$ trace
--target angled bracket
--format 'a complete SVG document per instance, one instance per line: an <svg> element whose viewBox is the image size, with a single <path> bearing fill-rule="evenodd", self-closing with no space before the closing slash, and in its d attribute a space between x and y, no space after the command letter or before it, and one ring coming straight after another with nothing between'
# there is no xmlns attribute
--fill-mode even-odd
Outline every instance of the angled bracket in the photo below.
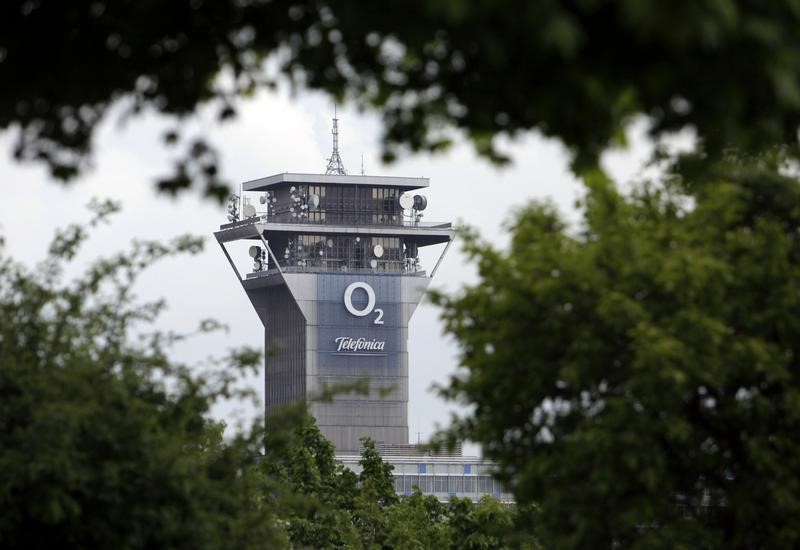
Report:
<svg viewBox="0 0 800 550"><path fill-rule="evenodd" d="M449 249L455 239L455 235L453 238L448 241L442 253L436 263L430 275L431 278L433 278L441 263Z"/></svg>

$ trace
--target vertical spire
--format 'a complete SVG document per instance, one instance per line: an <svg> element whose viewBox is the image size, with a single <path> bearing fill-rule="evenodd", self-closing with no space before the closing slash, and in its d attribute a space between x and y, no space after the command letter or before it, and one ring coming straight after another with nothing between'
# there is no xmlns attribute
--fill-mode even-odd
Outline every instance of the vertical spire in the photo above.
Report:
<svg viewBox="0 0 800 550"><path fill-rule="evenodd" d="M327 168L325 174L331 174L346 175L347 173L344 167L339 153L338 142L338 120L336 112L336 107L334 104L334 114L332 130L333 142L333 150L331 156L328 160Z"/></svg>
<svg viewBox="0 0 800 550"><path fill-rule="evenodd" d="M362 153L361 158L361 175L365 175L364 162L364 156Z"/></svg>

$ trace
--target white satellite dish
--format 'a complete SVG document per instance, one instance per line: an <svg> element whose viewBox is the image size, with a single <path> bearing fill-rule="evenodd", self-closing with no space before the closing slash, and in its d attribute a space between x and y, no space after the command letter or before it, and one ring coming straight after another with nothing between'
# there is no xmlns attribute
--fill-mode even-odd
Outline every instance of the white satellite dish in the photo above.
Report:
<svg viewBox="0 0 800 550"><path fill-rule="evenodd" d="M413 207L414 203L414 197L408 194L404 194L399 197L398 201L402 209L409 209Z"/></svg>
<svg viewBox="0 0 800 550"><path fill-rule="evenodd" d="M355 240L356 242L360 242L361 238L360 240L360 237L356 237Z"/></svg>
<svg viewBox="0 0 800 550"><path fill-rule="evenodd" d="M248 218L253 217L256 215L256 211L255 207L251 204L247 203L249 204L245 204L243 208L243 212L244 216Z"/></svg>
<svg viewBox="0 0 800 550"><path fill-rule="evenodd" d="M326 245L327 243L327 246L332 248L334 244L333 240L329 239L328 238Z"/></svg>
<svg viewBox="0 0 800 550"><path fill-rule="evenodd" d="M373 247L373 252L376 258L380 258L383 256L384 252L384 248L379 244L378 244Z"/></svg>
<svg viewBox="0 0 800 550"><path fill-rule="evenodd" d="M370 261L370 265L373 269L377 267L377 260L373 259Z"/></svg>
<svg viewBox="0 0 800 550"><path fill-rule="evenodd" d="M261 195L259 198L260 205L261 204L265 204L267 201L267 196L265 195Z"/></svg>
<svg viewBox="0 0 800 550"><path fill-rule="evenodd" d="M319 207L320 201L320 197L316 194L312 194L308 199L308 204L311 209L315 209Z"/></svg>
<svg viewBox="0 0 800 550"><path fill-rule="evenodd" d="M259 246L251 246L249 249L249 253L250 257L255 258L259 256L260 256L261 250Z"/></svg>
<svg viewBox="0 0 800 550"><path fill-rule="evenodd" d="M420 211L424 210L427 206L427 198L422 195L414 195L413 200L413 205L414 209Z"/></svg>

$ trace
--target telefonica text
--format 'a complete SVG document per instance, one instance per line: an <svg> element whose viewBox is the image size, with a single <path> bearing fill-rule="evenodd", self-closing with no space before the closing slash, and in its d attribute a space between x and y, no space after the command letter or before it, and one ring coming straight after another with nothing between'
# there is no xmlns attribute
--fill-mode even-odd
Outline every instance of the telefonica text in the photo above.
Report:
<svg viewBox="0 0 800 550"><path fill-rule="evenodd" d="M360 338L347 337L343 336L335 338L335 342L338 346L337 352L346 351L359 351L363 350L376 351L383 351L385 346L385 341L380 341L374 339L370 340L362 337Z"/></svg>

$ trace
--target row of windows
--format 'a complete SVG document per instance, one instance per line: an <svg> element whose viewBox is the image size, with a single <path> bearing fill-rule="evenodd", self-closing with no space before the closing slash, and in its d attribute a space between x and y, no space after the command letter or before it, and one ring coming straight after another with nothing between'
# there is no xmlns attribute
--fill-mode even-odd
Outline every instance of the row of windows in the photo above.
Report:
<svg viewBox="0 0 800 550"><path fill-rule="evenodd" d="M371 268L388 271L402 271L405 266L404 247L399 237L369 237L335 236L301 234L294 241L290 240L284 254L285 265L321 266L346 269L351 268Z"/></svg>
<svg viewBox="0 0 800 550"><path fill-rule="evenodd" d="M388 187L350 187L314 185L301 185L293 196L302 198L302 204L288 199L283 199L273 206L272 214L278 221L289 221L370 224L401 224L403 220L402 210L399 205L398 198L401 193L401 189ZM312 205L310 201L313 196L318 204Z"/></svg>
<svg viewBox="0 0 800 550"><path fill-rule="evenodd" d="M411 493L416 485L424 493L473 494L498 494L506 493L501 484L490 476L430 475L394 475L395 491L402 494Z"/></svg>

